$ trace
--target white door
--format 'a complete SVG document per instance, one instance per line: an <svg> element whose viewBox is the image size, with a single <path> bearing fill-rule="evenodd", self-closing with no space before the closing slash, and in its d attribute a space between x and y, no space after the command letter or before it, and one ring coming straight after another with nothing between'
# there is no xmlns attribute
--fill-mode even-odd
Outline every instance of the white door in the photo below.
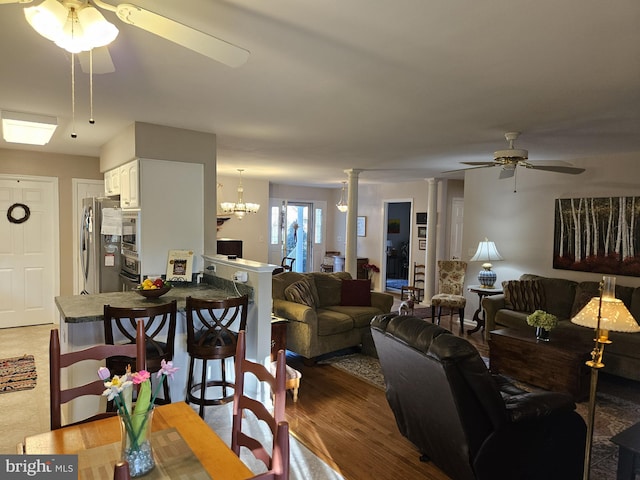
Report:
<svg viewBox="0 0 640 480"><path fill-rule="evenodd" d="M0 218L0 328L43 324L56 322L54 298L59 292L58 269L58 197L57 178L41 177L22 177L4 175L0 177L0 210L3 214ZM23 204L25 208L16 204Z"/></svg>
<svg viewBox="0 0 640 480"><path fill-rule="evenodd" d="M73 294L78 294L82 291L83 287L82 277L79 265L79 251L80 223L83 207L82 202L83 198L100 197L104 195L104 181L100 180L80 179L72 179L73 199L72 199L74 211L73 224L73 249L74 287Z"/></svg>

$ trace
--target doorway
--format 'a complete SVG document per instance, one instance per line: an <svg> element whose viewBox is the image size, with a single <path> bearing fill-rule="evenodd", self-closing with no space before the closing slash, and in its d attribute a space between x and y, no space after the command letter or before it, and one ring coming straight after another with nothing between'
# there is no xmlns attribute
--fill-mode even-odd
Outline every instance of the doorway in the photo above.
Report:
<svg viewBox="0 0 640 480"><path fill-rule="evenodd" d="M411 256L410 250L411 246L410 238L411 232L411 217L412 203L409 201L398 201L385 203L387 224L386 229L386 258L385 281L385 290L399 293L402 287L408 284L409 272L409 263Z"/></svg>
<svg viewBox="0 0 640 480"><path fill-rule="evenodd" d="M4 299L0 314L0 328L25 326L52 323L57 321L54 299L59 293L58 194L58 179L54 177L45 177L0 175L0 198L4 211L11 212L6 221L0 223L0 235L2 247L0 254L0 298Z"/></svg>
<svg viewBox="0 0 640 480"><path fill-rule="evenodd" d="M291 265L291 270L299 273L314 271L314 248L323 245L323 207L315 205L311 202L275 199L271 199L269 263L277 265L284 263L283 259L290 259L285 263Z"/></svg>

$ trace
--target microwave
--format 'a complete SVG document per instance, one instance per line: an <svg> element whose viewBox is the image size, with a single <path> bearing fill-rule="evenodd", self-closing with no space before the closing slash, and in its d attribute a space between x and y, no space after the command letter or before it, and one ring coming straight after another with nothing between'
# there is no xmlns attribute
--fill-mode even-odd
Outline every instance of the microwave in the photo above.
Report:
<svg viewBox="0 0 640 480"><path fill-rule="evenodd" d="M139 255L140 251L140 211L123 211L122 216L122 236L121 240L122 244L122 253L129 256L136 257Z"/></svg>

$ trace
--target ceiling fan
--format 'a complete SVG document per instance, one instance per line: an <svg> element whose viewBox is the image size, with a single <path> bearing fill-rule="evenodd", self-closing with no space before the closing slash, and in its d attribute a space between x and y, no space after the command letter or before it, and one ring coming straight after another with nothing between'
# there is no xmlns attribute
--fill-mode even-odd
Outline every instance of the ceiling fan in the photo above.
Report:
<svg viewBox="0 0 640 480"><path fill-rule="evenodd" d="M518 149L514 148L514 142L519 136L521 132L506 132L505 137L509 145L509 149L499 150L494 153L494 160L489 162L461 162L466 165L470 165L472 169L498 166L502 167L499 178L509 178L514 176L517 167L521 167L529 169L548 171L557 173L572 174L580 174L586 170L583 168L577 168L566 162L560 161L544 162L545 164L535 163L528 161L528 151L523 149Z"/></svg>
<svg viewBox="0 0 640 480"><path fill-rule="evenodd" d="M132 4L111 5L101 0L45 0L37 6L25 8L25 16L36 31L72 53L79 53L83 51L103 50L99 56L94 57L94 61L105 62L106 66L93 65L94 73L101 73L101 70L114 71L108 51L102 48L115 39L118 33L117 28L105 20L101 13L94 6L104 10L115 12L120 20L171 41L193 51L231 67L239 67L247 61L249 54L247 50L178 22ZM99 30L110 38L103 45L94 44L88 48L73 46L69 49L63 40L61 44L58 37L66 34L67 39L89 32ZM54 31L41 31L41 21L53 21ZM0 0L0 4L28 4L34 0ZM39 15L34 21L34 15Z"/></svg>

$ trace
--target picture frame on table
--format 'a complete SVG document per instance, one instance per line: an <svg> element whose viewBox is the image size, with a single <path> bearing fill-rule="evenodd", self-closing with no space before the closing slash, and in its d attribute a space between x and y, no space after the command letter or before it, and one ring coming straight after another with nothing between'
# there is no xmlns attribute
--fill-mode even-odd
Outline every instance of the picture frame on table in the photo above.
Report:
<svg viewBox="0 0 640 480"><path fill-rule="evenodd" d="M356 223L357 229L357 236L361 237L365 237L366 235L366 216L358 216L357 219L357 225Z"/></svg>

